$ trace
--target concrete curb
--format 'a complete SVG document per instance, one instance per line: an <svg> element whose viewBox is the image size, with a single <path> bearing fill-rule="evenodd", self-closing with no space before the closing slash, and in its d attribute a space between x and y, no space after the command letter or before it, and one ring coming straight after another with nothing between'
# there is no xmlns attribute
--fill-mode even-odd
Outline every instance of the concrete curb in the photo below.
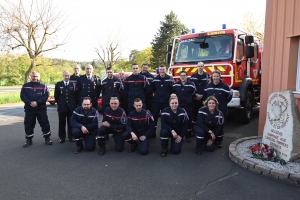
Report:
<svg viewBox="0 0 300 200"><path fill-rule="evenodd" d="M262 138L258 136L251 136L253 137L249 137L241 138L232 142L229 146L229 156L231 160L243 168L255 173L265 176L273 178L277 180L286 182L293 185L300 186L300 175L296 174L288 173L286 172L273 169L270 168L254 162L247 159L241 155L240 155L236 149L237 145L242 142L246 140L256 139L257 138Z"/></svg>

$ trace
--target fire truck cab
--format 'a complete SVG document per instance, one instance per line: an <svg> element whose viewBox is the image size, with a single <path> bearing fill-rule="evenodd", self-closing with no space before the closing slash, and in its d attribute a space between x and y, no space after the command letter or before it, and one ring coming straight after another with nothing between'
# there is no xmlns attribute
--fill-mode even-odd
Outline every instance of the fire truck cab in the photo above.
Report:
<svg viewBox="0 0 300 200"><path fill-rule="evenodd" d="M221 77L223 82L229 85L230 88L233 89L233 99L228 103L228 107L234 108L235 120L241 123L250 123L253 107L257 105L260 100L261 70L263 51L263 44L259 38L243 31L236 29L222 29L220 30L187 34L174 37L173 44L167 45L167 63L169 63L168 73L172 75L175 79L175 80L179 78L179 73L181 70L185 70L189 76L197 72L196 64L200 61L204 63L204 71L210 75L213 71L217 70L221 72Z"/></svg>

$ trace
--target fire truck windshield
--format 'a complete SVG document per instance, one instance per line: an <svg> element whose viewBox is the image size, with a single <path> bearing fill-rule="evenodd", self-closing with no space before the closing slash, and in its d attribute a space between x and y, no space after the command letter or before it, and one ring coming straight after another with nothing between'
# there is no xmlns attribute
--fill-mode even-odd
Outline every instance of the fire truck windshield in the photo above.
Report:
<svg viewBox="0 0 300 200"><path fill-rule="evenodd" d="M227 61L232 59L233 55L233 35L227 35L218 35L206 36L202 44L195 41L195 38L185 39L180 41L178 47L175 60L176 63L193 63L201 61Z"/></svg>

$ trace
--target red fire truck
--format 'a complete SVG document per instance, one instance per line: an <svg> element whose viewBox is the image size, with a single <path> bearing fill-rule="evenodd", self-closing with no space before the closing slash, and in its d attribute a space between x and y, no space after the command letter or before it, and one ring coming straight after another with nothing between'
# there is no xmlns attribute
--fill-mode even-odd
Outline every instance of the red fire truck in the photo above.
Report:
<svg viewBox="0 0 300 200"><path fill-rule="evenodd" d="M168 69L169 74L173 75L176 81L179 77L179 72L184 69L190 76L198 71L196 66L199 61L203 62L205 67L204 71L210 75L215 69L221 72L222 81L227 84L233 91L233 99L228 103L228 107L233 108L236 121L243 123L250 123L253 107L258 105L260 99L261 77L261 70L263 51L263 44L261 39L243 31L235 29L222 29L220 30L186 34L175 37L173 43L167 46L167 63L171 63Z"/></svg>

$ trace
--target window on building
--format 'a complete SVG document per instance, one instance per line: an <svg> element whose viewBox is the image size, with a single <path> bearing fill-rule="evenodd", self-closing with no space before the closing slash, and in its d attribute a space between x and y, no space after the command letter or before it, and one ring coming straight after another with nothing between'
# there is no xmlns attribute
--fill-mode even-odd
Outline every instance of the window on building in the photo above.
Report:
<svg viewBox="0 0 300 200"><path fill-rule="evenodd" d="M296 93L300 93L300 38L299 36L298 49L298 56L297 67L297 71L296 86Z"/></svg>

